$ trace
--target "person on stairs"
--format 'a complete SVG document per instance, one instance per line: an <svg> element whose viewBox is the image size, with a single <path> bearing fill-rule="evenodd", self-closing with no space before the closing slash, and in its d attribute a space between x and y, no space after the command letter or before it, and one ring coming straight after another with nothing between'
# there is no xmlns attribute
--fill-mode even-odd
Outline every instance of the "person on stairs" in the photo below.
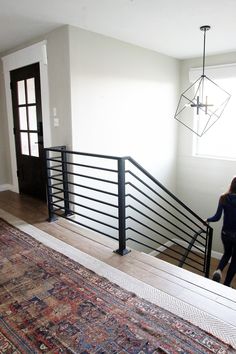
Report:
<svg viewBox="0 0 236 354"><path fill-rule="evenodd" d="M228 191L220 196L218 206L215 215L206 219L207 223L219 221L223 213L223 224L221 232L221 237L224 249L224 253L220 261L216 270L213 274L213 280L219 282L221 281L222 277L222 272L228 263L230 259L231 259L227 273L223 284L229 287L231 283L236 272L236 175L232 180Z"/></svg>

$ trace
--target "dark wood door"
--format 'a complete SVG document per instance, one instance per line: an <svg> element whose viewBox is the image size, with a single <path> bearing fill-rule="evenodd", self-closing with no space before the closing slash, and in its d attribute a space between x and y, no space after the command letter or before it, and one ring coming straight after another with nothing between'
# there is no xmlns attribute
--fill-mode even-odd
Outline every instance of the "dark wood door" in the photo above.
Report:
<svg viewBox="0 0 236 354"><path fill-rule="evenodd" d="M14 126L17 167L17 173L20 193L25 194L45 200L46 198L46 189L43 147L43 128L41 102L40 79L40 74L39 63L34 64L17 69L10 72Z"/></svg>

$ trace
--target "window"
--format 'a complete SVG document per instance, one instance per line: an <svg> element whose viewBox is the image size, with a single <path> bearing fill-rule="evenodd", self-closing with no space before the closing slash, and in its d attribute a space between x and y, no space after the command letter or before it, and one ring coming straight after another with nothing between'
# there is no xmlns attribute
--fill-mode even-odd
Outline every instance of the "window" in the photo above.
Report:
<svg viewBox="0 0 236 354"><path fill-rule="evenodd" d="M26 155L30 156L39 157L38 139L37 122L36 107L35 84L35 78L31 78L26 80L21 80L17 82L18 103L19 121L20 131L21 151L22 155Z"/></svg>
<svg viewBox="0 0 236 354"><path fill-rule="evenodd" d="M230 77L227 72L225 79L223 76L224 70L224 66L221 67L222 71L220 77L221 78L215 78L209 74L206 75L213 80L217 84L225 90L231 94L231 98L225 110L219 120L201 137L194 137L193 142L193 154L196 156L216 158L229 159L236 159L236 141L235 137L236 129L236 75L234 74Z"/></svg>

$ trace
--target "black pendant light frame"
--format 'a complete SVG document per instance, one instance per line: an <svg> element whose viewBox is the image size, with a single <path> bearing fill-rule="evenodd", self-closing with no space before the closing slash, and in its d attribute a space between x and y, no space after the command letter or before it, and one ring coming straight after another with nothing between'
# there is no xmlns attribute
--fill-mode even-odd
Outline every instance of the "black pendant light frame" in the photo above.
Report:
<svg viewBox="0 0 236 354"><path fill-rule="evenodd" d="M208 25L200 26L200 30L204 32L203 56L202 75L181 94L175 114L174 118L194 133L200 137L208 131L210 127L212 127L221 116L231 96L228 92L227 92L205 75L205 59L206 37L206 31L210 30L211 27ZM200 132L193 127L194 122L191 114L191 123L185 122L182 118L182 112L188 107L196 109L196 115L200 117L200 114L204 115L204 123L202 124L203 128ZM210 85L219 91L222 95L223 99L221 103L215 106L210 102L208 102L208 98L206 95L204 104L202 100L204 99L200 100L200 93L203 99L203 94L206 83L208 86ZM192 97L192 91L195 87L195 92ZM188 97L188 92L191 93L191 98Z"/></svg>

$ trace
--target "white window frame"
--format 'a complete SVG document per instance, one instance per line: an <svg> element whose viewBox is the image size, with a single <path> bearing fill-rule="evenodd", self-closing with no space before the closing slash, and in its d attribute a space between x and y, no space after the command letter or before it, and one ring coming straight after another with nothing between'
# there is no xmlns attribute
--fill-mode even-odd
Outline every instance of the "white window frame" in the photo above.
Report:
<svg viewBox="0 0 236 354"><path fill-rule="evenodd" d="M235 81L236 79L236 63L232 63L232 64L209 66L205 67L205 75L214 81L214 80L221 79L225 79L233 77L235 77ZM204 154L199 154L197 151L197 142L198 142L204 137L198 137L194 135L193 137L192 144L192 153L193 157L200 158L207 158L223 160L236 160L236 155L235 157L229 156L210 155ZM190 83L194 83L202 74L202 67L197 67L199 68L191 68L189 71L189 79ZM219 119L223 119L223 115L222 117ZM233 98L231 97L231 99L235 99ZM207 137L207 132L206 135Z"/></svg>

